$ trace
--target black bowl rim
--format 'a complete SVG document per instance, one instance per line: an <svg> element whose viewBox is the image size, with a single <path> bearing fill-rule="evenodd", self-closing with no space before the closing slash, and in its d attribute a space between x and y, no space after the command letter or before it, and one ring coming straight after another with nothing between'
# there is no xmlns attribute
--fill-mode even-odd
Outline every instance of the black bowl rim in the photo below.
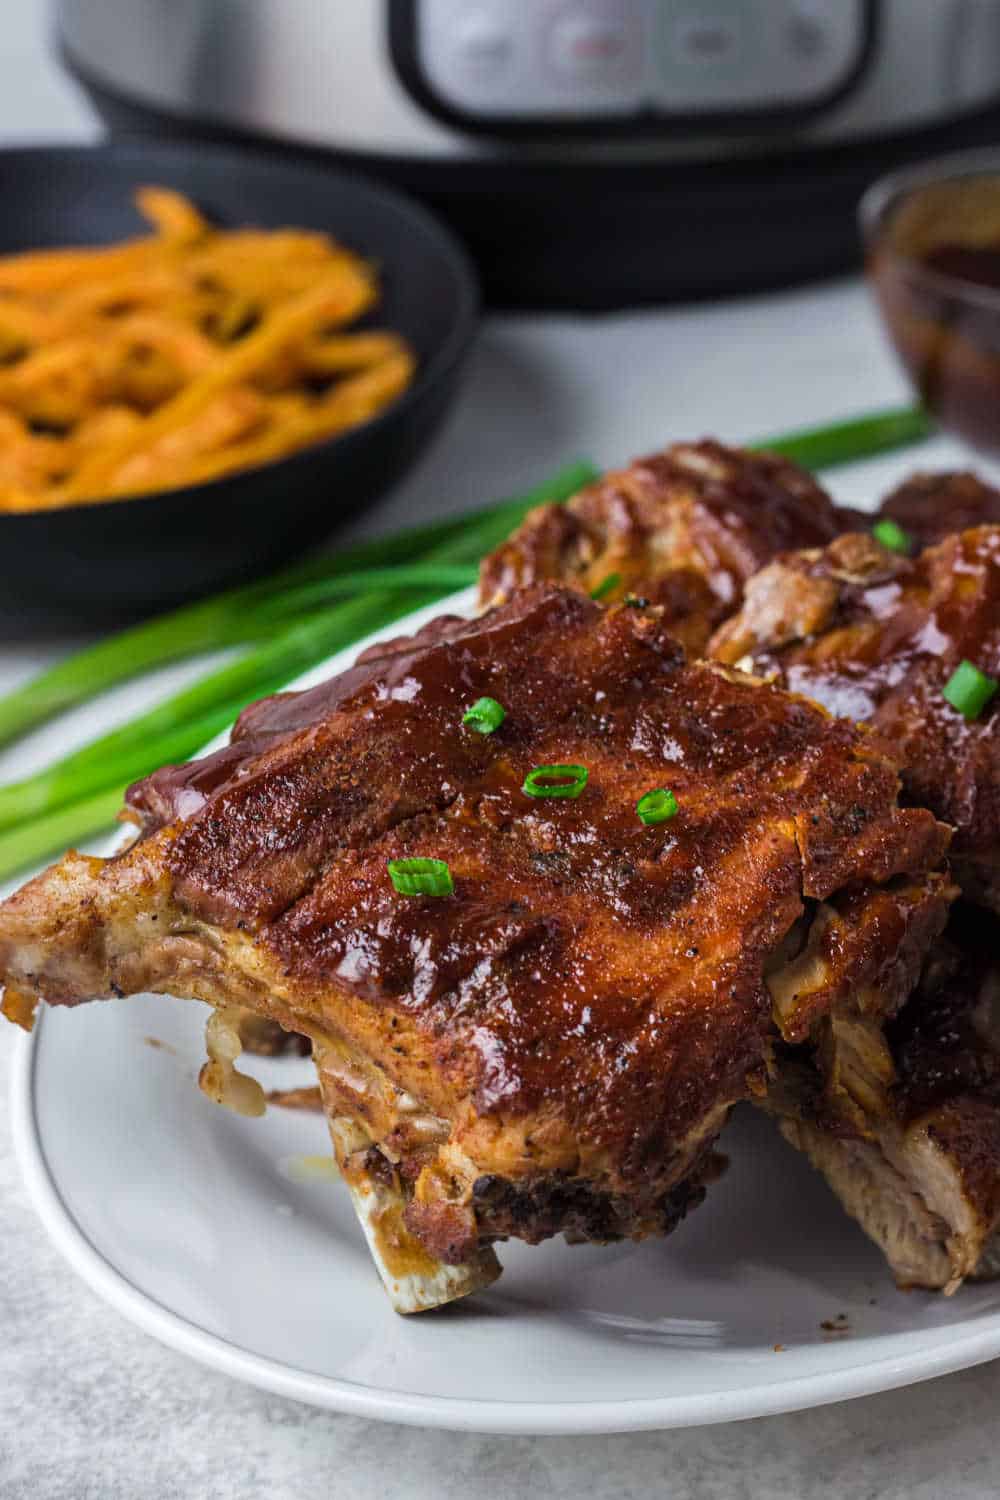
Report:
<svg viewBox="0 0 1000 1500"><path fill-rule="evenodd" d="M433 214L408 195L364 173L342 167L288 159L266 150L191 141L176 142L127 138L88 145L34 145L0 148L0 167L20 161L27 165L43 160L71 163L110 161L140 164L159 161L185 162L195 156L223 167L250 165L322 183L382 201L419 228L435 244L455 275L458 301L447 337L417 369L414 379L399 398L364 423L263 464L237 470L195 485L180 485L130 496L112 497L18 511L0 511L0 525L52 522L58 517L92 512L102 514L125 505L136 507L182 496L210 500L220 489L242 479L347 447L358 440L373 438L392 421L398 421L462 361L475 335L481 303L478 280L467 252L455 235Z"/></svg>
<svg viewBox="0 0 1000 1500"><path fill-rule="evenodd" d="M979 176L994 176L1000 179L1000 147L987 147L976 150L949 153L923 160L878 178L866 190L859 202L857 212L858 224L865 250L871 251L878 247L886 222L902 201L914 193L933 185ZM927 267L917 258L883 246L881 252L889 255L895 265L904 266L912 279L951 299L980 305L1000 315L1000 291L987 287L950 273Z"/></svg>

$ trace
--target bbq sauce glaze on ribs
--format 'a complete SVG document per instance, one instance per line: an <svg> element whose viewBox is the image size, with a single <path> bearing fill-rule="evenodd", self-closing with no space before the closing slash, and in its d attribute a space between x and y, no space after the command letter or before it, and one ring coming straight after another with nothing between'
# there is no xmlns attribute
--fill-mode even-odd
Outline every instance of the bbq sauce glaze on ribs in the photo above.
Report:
<svg viewBox="0 0 1000 1500"><path fill-rule="evenodd" d="M711 630L739 606L748 575L782 549L812 545L846 530L867 529L878 519L892 519L903 528L913 553L939 542L952 533L1000 521L1000 491L970 471L916 472L891 491L873 517L836 506L809 474L780 459L704 443L676 446L601 479L565 506L550 505L536 509L513 538L485 561L482 573L483 602L506 595L513 582L552 580L591 590L617 573L619 581L606 597L634 594L656 600L673 632L693 654L703 654ZM258 1017L243 1030L247 1051L274 1053L308 1045L273 1023Z"/></svg>
<svg viewBox="0 0 1000 1500"><path fill-rule="evenodd" d="M774 1036L802 1043L832 1014L896 1010L943 925L952 890L938 868L949 834L926 810L897 808L897 770L874 737L802 700L713 664L687 664L656 610L600 607L575 590L535 587L474 622L442 618L413 640L391 643L319 689L266 701L245 714L227 750L137 786L130 801L143 832L136 845L107 862L71 854L0 906L0 975L8 1014L23 1017L35 998L57 1005L154 990L211 1002L209 1093L232 1091L240 1011L269 1017L312 1040L337 1151L372 1242L416 1290L408 1305L423 1307L491 1279L488 1245L510 1235L534 1242L556 1233L598 1241L668 1232L700 1197L715 1168L711 1147L734 1101L763 1091ZM386 861L419 855L448 861L454 894L408 898L394 891ZM534 766L583 764L590 777L578 798L529 798L521 787ZM484 693L505 705L504 724L487 737L462 726L463 709ZM679 803L671 820L646 827L635 814L638 798L666 784Z"/></svg>
<svg viewBox="0 0 1000 1500"><path fill-rule="evenodd" d="M906 801L929 808L956 830L951 852L952 870L967 897L1000 911L1000 700L994 699L972 722L948 702L942 690L963 658L991 677L1000 676L1000 527L985 526L950 536L912 560L886 551L867 535L847 534L824 549L783 556L750 582L742 609L717 630L709 648L712 657L768 677L823 704L832 713L871 723L891 745L901 764Z"/></svg>
<svg viewBox="0 0 1000 1500"><path fill-rule="evenodd" d="M510 539L483 561L480 583L482 603L496 603L518 588L550 579L614 601L631 594L657 604L691 656L701 655L712 629L738 606L746 580L780 552L823 545L858 520L852 512L840 510L810 474L774 454L748 452L705 439L697 443L675 445L605 475L564 505L545 505L532 512Z"/></svg>

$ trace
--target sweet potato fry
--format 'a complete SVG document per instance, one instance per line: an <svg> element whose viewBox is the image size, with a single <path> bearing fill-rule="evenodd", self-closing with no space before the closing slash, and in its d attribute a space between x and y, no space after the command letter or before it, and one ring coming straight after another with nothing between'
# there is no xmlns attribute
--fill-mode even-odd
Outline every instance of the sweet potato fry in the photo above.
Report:
<svg viewBox="0 0 1000 1500"><path fill-rule="evenodd" d="M136 204L142 214L153 226L161 237L171 243L184 245L196 242L209 234L209 224L190 199L174 190L155 186L148 186L137 190Z"/></svg>

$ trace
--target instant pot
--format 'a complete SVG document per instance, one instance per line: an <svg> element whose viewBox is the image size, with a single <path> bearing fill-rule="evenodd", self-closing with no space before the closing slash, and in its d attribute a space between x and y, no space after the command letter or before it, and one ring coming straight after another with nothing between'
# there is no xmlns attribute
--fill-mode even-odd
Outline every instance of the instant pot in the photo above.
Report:
<svg viewBox="0 0 1000 1500"><path fill-rule="evenodd" d="M895 165L946 149L1000 141L1000 0L57 0L62 54L112 129L251 138L280 149L321 153L381 176L423 198L461 234L478 263L490 301L523 306L605 307L775 286L844 269L856 258L853 206L866 183Z"/></svg>

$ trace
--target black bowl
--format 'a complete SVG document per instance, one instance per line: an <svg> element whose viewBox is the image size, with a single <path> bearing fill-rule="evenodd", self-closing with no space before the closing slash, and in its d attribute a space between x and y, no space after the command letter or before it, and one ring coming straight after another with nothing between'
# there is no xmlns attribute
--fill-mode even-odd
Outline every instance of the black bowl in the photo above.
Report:
<svg viewBox="0 0 1000 1500"><path fill-rule="evenodd" d="M206 483L140 497L43 511L0 515L0 628L6 638L47 627L118 621L159 610L264 573L323 540L342 518L353 517L377 499L412 463L436 430L452 397L475 327L478 299L474 276L458 243L433 218L402 195L349 173L256 153L191 144L125 143L90 147L0 150L0 254L36 247L110 242L141 231L132 198L137 187L153 183L181 189L218 225L294 226L326 231L379 264L382 290L376 321L408 338L420 359L415 381L399 400L365 425L265 466Z"/></svg>

